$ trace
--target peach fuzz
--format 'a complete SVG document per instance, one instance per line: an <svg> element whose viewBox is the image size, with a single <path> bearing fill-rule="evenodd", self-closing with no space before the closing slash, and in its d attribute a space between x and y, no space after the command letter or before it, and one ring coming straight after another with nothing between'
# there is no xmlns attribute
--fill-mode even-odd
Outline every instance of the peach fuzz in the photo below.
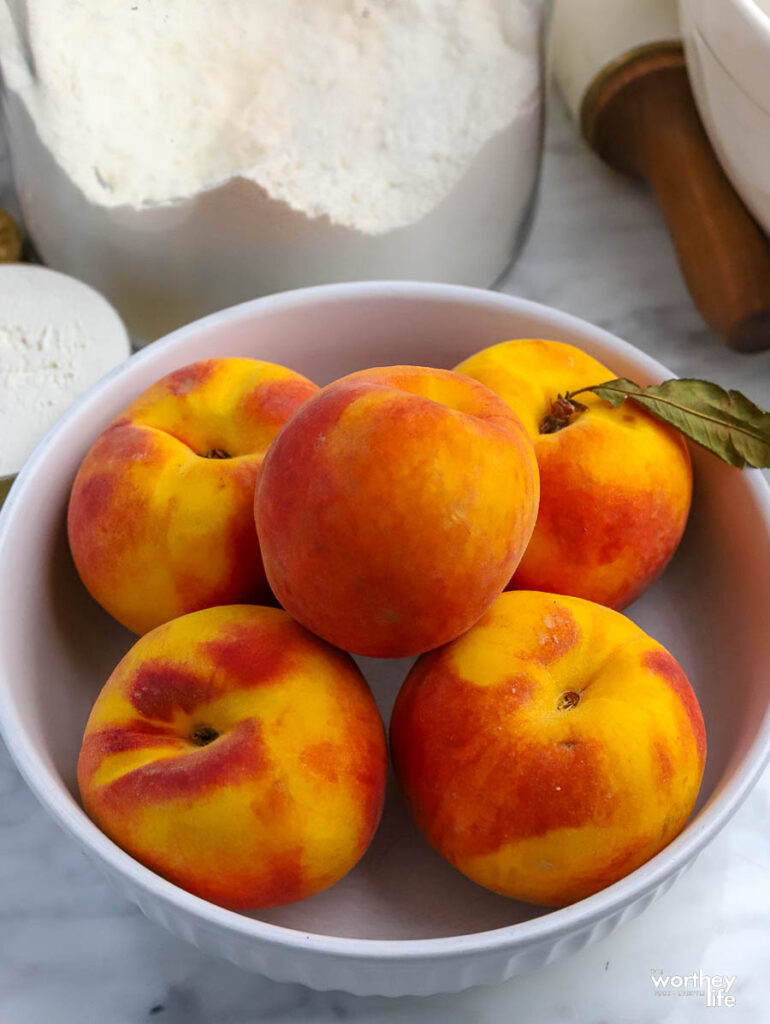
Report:
<svg viewBox="0 0 770 1024"><path fill-rule="evenodd" d="M418 659L398 696L391 720L391 749L397 776L417 822L431 844L470 879L498 893L537 905L562 906L590 895L621 878L652 857L679 833L692 811L703 773L706 749L704 725L697 699L676 659L622 614L581 599L521 591L503 594L474 628L453 643Z"/></svg>
<svg viewBox="0 0 770 1024"><path fill-rule="evenodd" d="M302 624L335 645L364 656L397 657L419 653L454 638L474 623L503 589L529 540L537 513L538 473L532 446L522 426L506 405L483 385L449 371L404 365L363 370L335 382L306 404L279 435L266 458L256 494L255 515L268 580L279 602Z"/></svg>
<svg viewBox="0 0 770 1024"><path fill-rule="evenodd" d="M577 400L587 408L573 416L567 426L553 433L541 433L541 424L559 394L612 380L617 375L574 346L549 340L523 339L492 346L467 359L455 368L490 387L517 413L533 442L540 470L541 498L537 523L528 548L511 583L512 587L579 596L620 610L637 598L661 573L678 546L686 524L692 492L692 475L687 447L681 436L630 401L615 409L592 393L581 394Z"/></svg>
<svg viewBox="0 0 770 1024"><path fill-rule="evenodd" d="M304 377L280 366L252 359L222 358L197 362L167 375L132 402L98 438L82 462L72 489L67 520L70 544L79 575L94 598L125 626L139 634L180 615L205 607L267 598L268 591L253 522L253 496L262 460L277 431L318 388Z"/></svg>
<svg viewBox="0 0 770 1024"><path fill-rule="evenodd" d="M372 839L381 814L386 774L385 733L371 693L351 658L308 633L280 609L251 606L230 606L199 611L167 623L141 638L120 662L97 699L87 725L78 764L79 789L86 812L105 833L137 860L193 894L232 909L252 909L297 901L331 885L354 866Z"/></svg>

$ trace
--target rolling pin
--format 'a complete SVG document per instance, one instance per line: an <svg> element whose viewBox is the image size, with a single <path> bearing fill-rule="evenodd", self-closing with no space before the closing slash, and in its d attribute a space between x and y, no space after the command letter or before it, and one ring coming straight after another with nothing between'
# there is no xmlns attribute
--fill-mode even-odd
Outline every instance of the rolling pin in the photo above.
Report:
<svg viewBox="0 0 770 1024"><path fill-rule="evenodd" d="M770 241L747 211L722 169L701 123L690 88L679 30L675 0L557 0L552 27L551 56L555 76L566 102L590 146L615 170L644 178L652 188L666 220L685 282L698 311L730 348L746 353L770 347Z"/></svg>

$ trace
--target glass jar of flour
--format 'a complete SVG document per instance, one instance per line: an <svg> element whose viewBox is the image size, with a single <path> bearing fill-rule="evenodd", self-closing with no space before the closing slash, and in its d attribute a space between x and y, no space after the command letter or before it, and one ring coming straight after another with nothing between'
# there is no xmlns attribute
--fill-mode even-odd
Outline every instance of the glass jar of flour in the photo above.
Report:
<svg viewBox="0 0 770 1024"><path fill-rule="evenodd" d="M113 302L137 337L146 341L203 314L259 295L311 284L366 278L424 279L489 286L514 258L526 228L539 166L542 133L543 25L547 4L534 0L91 0L0 0L0 55L6 128L25 226L42 260L95 286Z"/></svg>

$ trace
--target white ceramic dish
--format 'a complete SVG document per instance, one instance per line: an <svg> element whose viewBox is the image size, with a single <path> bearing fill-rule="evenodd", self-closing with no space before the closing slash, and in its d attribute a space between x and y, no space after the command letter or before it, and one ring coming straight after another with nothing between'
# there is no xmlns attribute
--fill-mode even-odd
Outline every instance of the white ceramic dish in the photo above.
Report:
<svg viewBox="0 0 770 1024"><path fill-rule="evenodd" d="M736 189L765 230L770 233L770 58L770 0L679 0L680 17L691 82L700 113L721 163Z"/></svg>
<svg viewBox="0 0 770 1024"><path fill-rule="evenodd" d="M603 330L545 307L486 291L428 284L378 283L321 287L250 302L187 326L130 359L87 394L43 441L16 482L0 517L0 718L6 741L23 775L43 804L125 894L153 919L210 952L277 979L358 993L425 994L496 982L572 953L640 912L667 889L734 812L754 784L770 752L770 636L766 628L770 596L770 493L759 472L736 472L702 451L694 451L696 499L684 543L667 573L631 610L631 616L673 651L692 679L704 709L710 745L706 773L695 817L681 835L652 861L601 893L565 909L550 912L509 901L474 886L442 861L418 835L392 785L382 828L361 864L334 888L302 903L251 916L229 912L193 897L141 866L106 838L81 811L74 782L77 751L90 704L132 638L91 601L75 575L65 540L65 506L74 471L94 437L130 399L161 375L195 359L215 355L257 356L286 363L322 383L366 365L407 362L449 367L480 347L515 336L546 336L578 344L622 374L646 382L666 376L665 368ZM363 661L363 665L386 717L408 663Z"/></svg>

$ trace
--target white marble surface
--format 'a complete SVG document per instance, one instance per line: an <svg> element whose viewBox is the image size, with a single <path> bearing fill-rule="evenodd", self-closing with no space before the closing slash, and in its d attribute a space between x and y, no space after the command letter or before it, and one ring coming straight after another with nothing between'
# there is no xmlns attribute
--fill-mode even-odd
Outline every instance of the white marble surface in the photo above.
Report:
<svg viewBox="0 0 770 1024"><path fill-rule="evenodd" d="M559 964L493 989L427 999L361 999L343 994L317 994L302 987L273 983L208 957L152 925L109 886L36 804L0 743L0 1023L5 1024L132 1024L150 1020L165 1024L245 1024L256 1021L313 1024L342 1020L426 1024L507 1024L512 1021L595 1024L709 1021L716 1018L757 1024L770 1018L770 870L768 863L770 776L766 776L734 819L667 896L608 939ZM658 213L644 189L609 172L583 147L559 105L553 104L541 198L532 238L503 289L551 304L599 323L659 358L678 374L708 377L744 391L762 406L770 408L770 352L750 357L729 353L699 320L684 289ZM685 975L701 970L709 974L736 975L734 1008L709 1008L701 996L656 995L650 972ZM0 202L11 200L7 187L0 187Z"/></svg>

